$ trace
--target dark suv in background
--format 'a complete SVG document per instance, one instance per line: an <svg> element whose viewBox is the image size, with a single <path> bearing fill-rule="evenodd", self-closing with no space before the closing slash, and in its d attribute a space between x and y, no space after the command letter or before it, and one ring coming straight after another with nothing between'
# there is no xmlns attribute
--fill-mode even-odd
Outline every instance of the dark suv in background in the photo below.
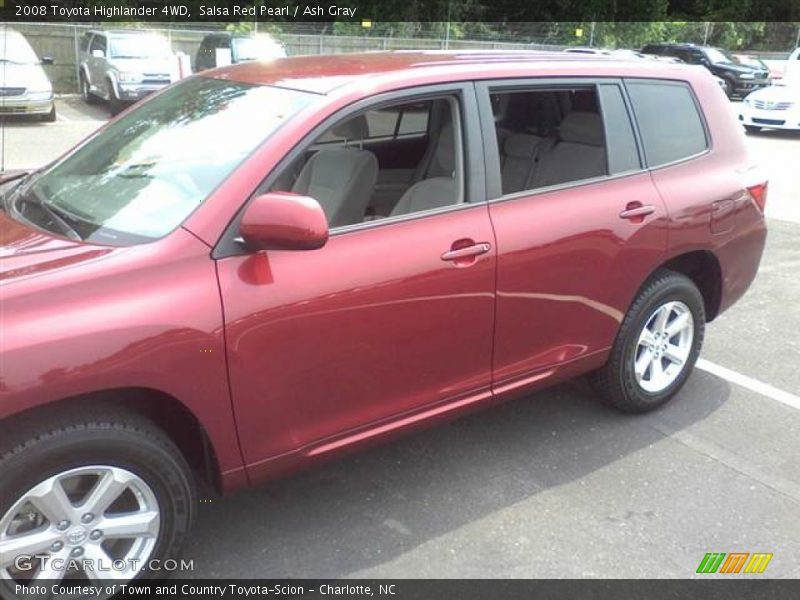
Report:
<svg viewBox="0 0 800 600"><path fill-rule="evenodd" d="M770 85L769 69L742 64L726 51L719 48L685 43L683 44L649 44L642 48L641 52L647 54L677 57L686 63L704 66L725 82L725 91L729 98L735 95L743 96L755 90Z"/></svg>

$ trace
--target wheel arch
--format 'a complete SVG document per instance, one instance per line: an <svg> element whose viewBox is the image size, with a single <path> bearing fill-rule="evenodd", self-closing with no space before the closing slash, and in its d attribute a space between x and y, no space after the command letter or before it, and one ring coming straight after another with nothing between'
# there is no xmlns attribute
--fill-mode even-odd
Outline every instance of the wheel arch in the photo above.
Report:
<svg viewBox="0 0 800 600"><path fill-rule="evenodd" d="M679 254L670 258L661 264L649 275L648 279L660 269L667 269L687 276L698 288L703 298L707 322L713 321L719 313L722 291L722 272L720 262L714 253L708 250L694 250Z"/></svg>
<svg viewBox="0 0 800 600"><path fill-rule="evenodd" d="M92 414L101 408L105 410L114 408L141 416L161 429L176 445L192 469L207 488L220 495L222 489L221 471L212 441L196 415L180 400L160 390L140 387L128 387L103 390L82 394L38 405L4 418L0 423L0 431L16 431L36 426L41 419L62 415L66 418L79 414Z"/></svg>

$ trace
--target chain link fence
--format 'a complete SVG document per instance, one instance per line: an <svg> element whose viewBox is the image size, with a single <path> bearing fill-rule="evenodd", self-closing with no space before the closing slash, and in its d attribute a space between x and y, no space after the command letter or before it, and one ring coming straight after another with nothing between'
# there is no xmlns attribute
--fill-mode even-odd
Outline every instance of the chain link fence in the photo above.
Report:
<svg viewBox="0 0 800 600"><path fill-rule="evenodd" d="M206 34L234 27L239 30L269 33L283 43L289 55L311 55L410 49L429 50L561 50L569 46L618 47L638 48L651 41L681 41L741 48L745 35L751 46L743 52L774 60L783 60L800 41L800 26L796 23L772 23L752 24L730 23L519 23L496 24L436 22L432 23L395 23L376 30L362 29L358 23L283 23L195 24L178 28L141 23L132 25L138 29L144 28L161 34L169 40L173 51L186 53L191 59L193 69L198 47ZM44 67L57 93L73 93L78 91L77 69L79 41L85 32L100 25L55 23L5 23L25 35L38 55L54 57L54 64Z"/></svg>

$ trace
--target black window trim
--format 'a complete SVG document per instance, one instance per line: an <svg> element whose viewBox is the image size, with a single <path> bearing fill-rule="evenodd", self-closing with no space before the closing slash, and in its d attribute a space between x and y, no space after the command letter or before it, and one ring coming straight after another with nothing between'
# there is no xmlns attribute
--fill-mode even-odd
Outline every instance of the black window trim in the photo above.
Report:
<svg viewBox="0 0 800 600"><path fill-rule="evenodd" d="M314 140L336 123L354 114L404 101L432 99L450 95L458 97L460 104L460 121L461 129L463 197L459 204L334 228L330 229L330 237L390 226L454 211L485 208L486 194L483 141L481 137L479 110L473 81L457 81L446 83L402 88L361 99L337 111L320 122L277 162L242 204L214 246L211 255L213 259L218 259L255 253L240 242L239 225L243 215L252 200L273 184L286 168L313 144Z"/></svg>
<svg viewBox="0 0 800 600"><path fill-rule="evenodd" d="M626 86L630 83L651 82L656 85L670 85L681 86L687 89L699 116L706 140L706 147L703 151L669 162L651 166L646 151L641 134L638 118L634 104L629 98L635 134L640 143L640 149L644 162L645 168L649 171L654 171L691 161L711 153L714 148L713 136L707 122L705 114L690 82L686 80L646 77L625 77L622 82L626 97L630 97Z"/></svg>
<svg viewBox="0 0 800 600"><path fill-rule="evenodd" d="M502 194L502 184L499 160L499 149L497 143L494 118L490 98L490 91L507 90L519 91L537 89L543 91L548 90L583 88L594 87L600 104L600 96L596 86L603 84L614 84L619 85L629 113L629 118L633 117L630 101L622 77L527 77L509 79L481 80L476 83L481 119L481 129L486 150L484 154L484 166L486 173L486 194L489 203L508 201L611 181L640 174L647 170L643 158L643 149L635 120L631 121L640 161L640 168L612 175L608 174L596 177L583 179L506 194ZM606 126L605 119L603 118L604 131ZM606 151L608 155L608 148L606 139ZM603 105L598 104L601 111Z"/></svg>

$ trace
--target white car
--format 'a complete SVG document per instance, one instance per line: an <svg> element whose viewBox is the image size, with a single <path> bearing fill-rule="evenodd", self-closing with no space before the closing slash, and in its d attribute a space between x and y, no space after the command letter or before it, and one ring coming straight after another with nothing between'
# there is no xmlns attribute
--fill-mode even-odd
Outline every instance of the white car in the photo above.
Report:
<svg viewBox="0 0 800 600"><path fill-rule="evenodd" d="M752 92L743 100L739 118L748 132L756 132L764 128L794 130L800 130L800 82L795 80L771 86Z"/></svg>
<svg viewBox="0 0 800 600"><path fill-rule="evenodd" d="M51 122L57 120L52 86L41 64L51 64L53 59L47 58L39 59L23 35L14 30L3 28L0 32L0 115L38 115L42 120Z"/></svg>

